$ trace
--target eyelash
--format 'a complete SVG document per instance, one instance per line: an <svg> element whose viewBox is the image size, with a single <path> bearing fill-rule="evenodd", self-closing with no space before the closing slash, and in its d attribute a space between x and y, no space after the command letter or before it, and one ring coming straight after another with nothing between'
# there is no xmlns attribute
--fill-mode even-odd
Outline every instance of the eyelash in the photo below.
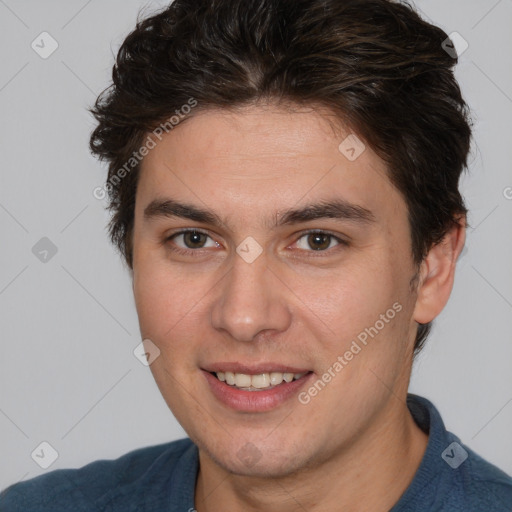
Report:
<svg viewBox="0 0 512 512"><path fill-rule="evenodd" d="M297 238L295 243L306 235L319 234L328 236L339 244L333 248L318 251L312 250L306 250L300 249L300 250L308 253L312 253L310 257L321 257L321 253L329 253L337 247L342 246L348 247L349 243L345 240L342 239L327 231L319 230L312 230L301 232ZM164 243L170 242L178 236L191 232L205 235L209 238L211 238L207 232L197 228L192 228L179 231L167 237L164 241ZM188 256L201 252L204 248L192 249L184 249L180 247L173 246L171 249L175 253Z"/></svg>

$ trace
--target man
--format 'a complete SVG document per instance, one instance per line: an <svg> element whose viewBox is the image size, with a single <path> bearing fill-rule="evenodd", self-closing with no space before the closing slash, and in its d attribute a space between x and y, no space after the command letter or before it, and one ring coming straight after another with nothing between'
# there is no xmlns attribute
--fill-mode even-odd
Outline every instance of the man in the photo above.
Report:
<svg viewBox="0 0 512 512"><path fill-rule="evenodd" d="M92 109L99 123L90 140L93 152L109 163L108 190L112 212L111 235L130 267L138 316L150 367L165 400L190 438L134 451L114 461L97 461L77 470L59 470L11 487L2 494L1 511L127 510L178 511L497 511L512 510L512 478L479 457L446 430L435 407L423 398L407 394L413 357L422 347L434 318L443 310L452 290L457 258L465 243L466 209L458 189L459 176L465 167L471 139L470 116L452 72L456 59L442 48L447 34L422 20L408 5L384 0L176 0L167 10L139 22L119 51L111 85Z"/></svg>

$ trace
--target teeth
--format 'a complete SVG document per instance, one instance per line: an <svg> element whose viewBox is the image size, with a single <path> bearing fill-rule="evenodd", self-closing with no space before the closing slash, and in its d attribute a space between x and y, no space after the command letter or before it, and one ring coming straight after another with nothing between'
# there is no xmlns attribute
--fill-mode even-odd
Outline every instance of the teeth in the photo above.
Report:
<svg viewBox="0 0 512 512"><path fill-rule="evenodd" d="M251 377L251 385L257 389L261 389L269 387L270 383L270 377L268 373L267 373L259 375L255 375Z"/></svg>
<svg viewBox="0 0 512 512"><path fill-rule="evenodd" d="M250 375L242 374L239 373L235 374L235 383L236 387L244 387L242 388L250 387L252 382L251 383L252 379Z"/></svg>
<svg viewBox="0 0 512 512"><path fill-rule="evenodd" d="M278 385L282 383L283 379L283 373L277 372L273 372L271 373L270 374L270 381L272 385Z"/></svg>
<svg viewBox="0 0 512 512"><path fill-rule="evenodd" d="M252 375L229 372L216 372L216 375L219 380L233 386L244 389L264 389L281 384L283 381L289 383L302 377L307 373L299 373L299 374L275 372Z"/></svg>

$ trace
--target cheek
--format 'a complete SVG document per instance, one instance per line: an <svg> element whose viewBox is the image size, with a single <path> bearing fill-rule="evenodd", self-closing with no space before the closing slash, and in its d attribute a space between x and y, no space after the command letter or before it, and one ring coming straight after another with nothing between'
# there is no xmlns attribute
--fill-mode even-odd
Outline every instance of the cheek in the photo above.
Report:
<svg viewBox="0 0 512 512"><path fill-rule="evenodd" d="M361 260L334 270L319 280L303 282L303 286L298 294L308 298L308 305L333 331L341 333L351 329L362 328L375 321L380 313L384 313L398 299L397 284L393 278L393 270L381 259L372 261L366 261Z"/></svg>
<svg viewBox="0 0 512 512"><path fill-rule="evenodd" d="M145 258L140 258L134 265L134 297L142 336L152 339L164 352L172 340L173 349L179 349L180 344L189 346L193 345L194 334L201 324L199 318L204 317L206 304L208 299L208 292L213 286L207 273L202 274L198 273L193 275L184 272L164 259L149 256Z"/></svg>
<svg viewBox="0 0 512 512"><path fill-rule="evenodd" d="M389 367L394 366L402 356L405 328L408 324L409 296L406 279L398 263L393 263L392 251L383 252L373 260L360 261L350 266L333 272L329 278L317 283L321 288L317 287L307 295L308 310L313 311L318 335L324 332L322 336L323 363L328 369L338 357L346 354L354 373L358 373L357 368L379 368L385 365Z"/></svg>
<svg viewBox="0 0 512 512"><path fill-rule="evenodd" d="M134 263L134 296L141 329L143 336L158 339L176 323L182 314L182 309L185 301L176 300L178 294L183 297L187 290L183 283L177 282L175 278L171 278L171 274L162 262L150 257L150 253L137 259Z"/></svg>

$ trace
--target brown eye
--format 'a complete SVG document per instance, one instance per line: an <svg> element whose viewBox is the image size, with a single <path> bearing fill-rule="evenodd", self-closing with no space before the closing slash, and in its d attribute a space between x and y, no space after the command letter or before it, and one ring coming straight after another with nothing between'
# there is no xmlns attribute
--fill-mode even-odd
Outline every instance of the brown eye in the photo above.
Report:
<svg viewBox="0 0 512 512"><path fill-rule="evenodd" d="M183 234L183 240L187 248L192 249L202 248L206 241L207 236L200 232L194 231L190 231Z"/></svg>
<svg viewBox="0 0 512 512"><path fill-rule="evenodd" d="M343 240L327 232L316 231L305 233L297 240L296 244L299 249L310 252L327 252L327 250L339 245L348 245Z"/></svg>
<svg viewBox="0 0 512 512"><path fill-rule="evenodd" d="M315 250L324 250L329 248L332 236L328 235L329 234L314 233L309 235L308 236L308 243L311 248Z"/></svg>
<svg viewBox="0 0 512 512"><path fill-rule="evenodd" d="M168 242L175 246L173 250L180 251L191 251L209 248L216 248L220 247L218 243L213 240L208 234L201 231L191 229L178 232L168 238Z"/></svg>

